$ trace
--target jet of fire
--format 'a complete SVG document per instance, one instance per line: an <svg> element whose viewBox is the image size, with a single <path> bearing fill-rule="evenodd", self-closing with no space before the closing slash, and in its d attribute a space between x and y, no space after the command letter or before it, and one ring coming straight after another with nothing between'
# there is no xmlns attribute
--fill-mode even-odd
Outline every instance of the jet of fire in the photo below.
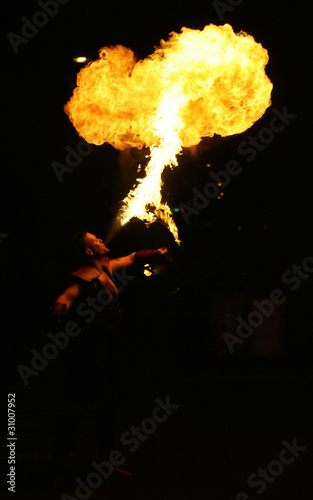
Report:
<svg viewBox="0 0 313 500"><path fill-rule="evenodd" d="M273 86L265 72L265 67L269 59L267 50L251 36L243 32L235 34L231 25L217 26L210 24L201 31L183 28L180 33L172 32L168 41L161 40L159 47L146 59L137 61L132 50L121 46L100 48L98 60L90 63L79 72L73 95L66 105L65 110L80 136L88 142L99 145L107 142L120 150L132 147L141 148L145 146L150 147L150 160L146 168L146 176L132 189L124 200L119 219L123 225L135 215L149 223L159 216L168 226L179 243L177 227L172 219L169 206L161 201L162 173L165 166L177 167L177 156L183 148L197 145L203 137L211 137L215 134L226 136L241 133L251 127L264 113L271 103L270 99Z"/></svg>

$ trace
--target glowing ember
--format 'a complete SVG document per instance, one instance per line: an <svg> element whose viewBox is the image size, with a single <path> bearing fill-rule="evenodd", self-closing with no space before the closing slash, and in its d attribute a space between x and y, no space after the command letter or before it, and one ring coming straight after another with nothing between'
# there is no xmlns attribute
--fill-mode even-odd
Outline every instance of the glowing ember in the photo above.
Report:
<svg viewBox="0 0 313 500"><path fill-rule="evenodd" d="M146 168L146 178L138 180L138 184L123 201L120 217L122 225L135 216L149 223L159 217L167 224L179 243L178 232L167 204L161 201L162 173L164 166L177 166L177 156L183 147L197 145L203 137L211 137L215 134L225 136L242 133L254 124L271 104L270 98L273 85L265 74L265 67L268 61L268 52L249 35L243 32L235 34L231 26L227 24L223 26L208 25L202 31L182 28L181 33L172 32L168 41L163 40L153 54L144 60L136 61L133 51L122 46L103 48L99 51L100 59L89 64L78 73L76 90L64 108L77 131L87 142L99 145L106 142L121 150L132 147L141 148L145 146L150 147L150 160Z"/></svg>

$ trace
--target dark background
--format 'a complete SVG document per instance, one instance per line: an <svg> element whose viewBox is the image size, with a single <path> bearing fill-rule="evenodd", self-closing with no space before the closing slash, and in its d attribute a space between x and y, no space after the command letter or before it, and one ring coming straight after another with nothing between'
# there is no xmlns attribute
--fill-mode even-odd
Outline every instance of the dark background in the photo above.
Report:
<svg viewBox="0 0 313 500"><path fill-rule="evenodd" d="M236 32L244 29L268 50L270 58L266 71L273 84L272 105L258 122L242 135L225 138L204 139L196 149L183 151L177 169L164 171L164 197L173 209L181 203L192 204L194 186L201 190L210 180L209 171L223 170L229 160L236 159L244 171L232 179L221 200L215 199L187 224L180 212L173 213L183 243L179 249L166 229L158 222L147 228L139 221L132 221L109 242L112 258L143 248L170 247L174 259L149 278L140 273L122 295L127 340L126 385L122 430L129 427L132 414L139 420L149 415L155 397L171 394L181 402L181 416L161 446L153 436L148 447L152 456L169 453L174 462L183 453L182 470L196 470L193 480L188 497L179 473L173 476L173 490L161 488L154 498L183 498L235 498L239 491L247 491L246 479L252 471L276 458L283 439L293 439L301 428L302 443L311 443L312 458L312 436L309 430L312 371L312 277L305 278L294 292L282 282L282 274L313 254L311 231L312 214L311 99L312 79L309 4L244 0L220 19L212 2L117 2L110 5L104 2L71 0L26 44L20 44L16 55L6 35L10 32L21 34L23 15L29 19L40 9L37 2L3 2L2 31L2 113L0 233L8 235L0 243L1 269L2 347L4 374L2 381L4 409L7 392L15 392L22 403L16 417L24 429L20 453L22 465L34 454L48 454L45 437L51 435L53 407L53 363L25 388L16 370L19 363L30 365L32 348L44 346L50 326L50 306L64 286L70 268L69 233L82 225L105 239L121 201L132 186L147 151L130 150L128 157L108 145L96 146L71 173L65 173L61 184L51 166L53 161L65 163L67 145L75 149L80 139L62 108L72 94L80 66L72 58L81 55L97 60L99 47L121 44L131 48L140 60L150 54L162 38L184 26L198 30L209 24L231 24ZM275 287L283 290L288 300L267 322L259 341L248 340L231 355L222 338L223 332L237 329L236 316L248 317L252 300L265 300ZM284 110L296 116L250 164L237 150L240 143L269 125L274 108ZM309 462L303 463L290 484L286 473L264 492L264 498L311 498L308 475ZM241 455L242 475L227 476ZM268 453L254 453L263 440L270 443ZM144 451L136 466L141 470L146 460ZM35 415L38 420L37 433L29 423ZM184 454L177 444L183 439L188 444ZM203 469L208 453L214 466ZM162 468L157 460L153 465L156 476ZM204 480L206 474L218 477L217 482ZM213 447L209 453L203 443L207 440ZM134 495L140 499L140 483ZM236 433L237 445L230 446Z"/></svg>

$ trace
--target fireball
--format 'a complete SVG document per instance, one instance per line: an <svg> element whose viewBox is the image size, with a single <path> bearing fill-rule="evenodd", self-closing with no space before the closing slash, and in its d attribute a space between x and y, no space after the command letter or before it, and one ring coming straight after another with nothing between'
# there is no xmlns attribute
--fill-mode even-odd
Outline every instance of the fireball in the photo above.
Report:
<svg viewBox="0 0 313 500"><path fill-rule="evenodd" d="M201 31L183 27L180 33L172 32L167 41L162 40L154 53L143 60L136 60L133 51L120 45L100 49L98 60L90 63L79 72L73 95L66 105L65 110L79 135L90 143L98 145L109 143L118 149L150 147L150 158L146 168L146 176L139 180L123 201L119 216L122 225L135 216L149 224L158 217L166 223L179 244L178 230L171 216L170 208L161 198L162 174L165 166L174 167L178 165L177 157L184 147L197 146L203 137L227 136L244 132L260 119L271 104L272 84L264 71L269 59L267 50L250 35L244 32L235 33L230 25L217 26L210 24Z"/></svg>

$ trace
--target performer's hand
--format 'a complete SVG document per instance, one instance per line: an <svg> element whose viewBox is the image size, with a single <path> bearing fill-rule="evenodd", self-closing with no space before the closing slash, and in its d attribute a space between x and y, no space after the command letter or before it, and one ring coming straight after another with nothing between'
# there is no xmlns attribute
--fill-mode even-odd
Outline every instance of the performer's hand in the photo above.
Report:
<svg viewBox="0 0 313 500"><path fill-rule="evenodd" d="M160 248L156 251L161 255L162 255L168 259L170 258L169 250L167 248L163 247L161 248Z"/></svg>

